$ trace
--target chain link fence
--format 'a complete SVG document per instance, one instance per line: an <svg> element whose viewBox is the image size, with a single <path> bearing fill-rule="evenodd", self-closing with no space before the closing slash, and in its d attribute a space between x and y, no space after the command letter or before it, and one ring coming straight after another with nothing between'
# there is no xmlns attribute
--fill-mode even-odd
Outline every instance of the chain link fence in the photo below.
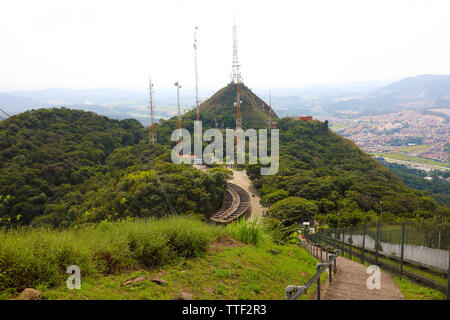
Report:
<svg viewBox="0 0 450 320"><path fill-rule="evenodd" d="M396 258L402 257L402 260L435 270L446 272L449 268L450 231L448 226L437 226L431 227L415 222L408 222L395 224L391 224L371 222L351 228L340 228L324 230L325 234L332 238L361 249L372 251L387 257Z"/></svg>

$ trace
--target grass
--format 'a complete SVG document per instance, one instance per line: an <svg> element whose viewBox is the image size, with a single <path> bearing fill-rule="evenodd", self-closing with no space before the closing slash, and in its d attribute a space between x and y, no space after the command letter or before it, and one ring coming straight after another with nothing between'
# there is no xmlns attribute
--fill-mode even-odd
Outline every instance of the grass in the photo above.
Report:
<svg viewBox="0 0 450 320"><path fill-rule="evenodd" d="M401 279L397 276L395 276L394 279L397 284L407 300L445 300L445 295L440 291L425 287L419 285L405 278Z"/></svg>
<svg viewBox="0 0 450 320"><path fill-rule="evenodd" d="M393 159L412 162L415 163L425 164L434 166L450 168L450 164L448 163L440 162L432 160L419 157L402 154L392 153L387 154L385 153L375 153L375 156L380 157Z"/></svg>
<svg viewBox="0 0 450 320"><path fill-rule="evenodd" d="M285 299L284 294L285 287L290 284L304 284L314 274L317 261L301 248L294 246L245 246L231 247L224 246L204 256L180 261L173 265L161 267L153 270L143 270L98 278L87 277L82 280L81 290L69 290L64 284L52 289L41 287L42 299L140 299L161 300L174 299L183 291L192 294L194 299L209 299L213 300L234 299L246 300L251 299ZM168 282L164 285L159 285L150 281L144 281L121 287L121 284L128 279L136 277L150 277L155 275ZM301 300L310 299L313 295L315 287L311 287L307 295L302 295ZM269 248L276 249L280 254L269 253Z"/></svg>
<svg viewBox="0 0 450 320"><path fill-rule="evenodd" d="M244 243L248 244L257 245L265 241L265 234L263 230L262 224L256 219L252 221L247 221L243 218L242 218L227 225L226 229L229 235L235 239Z"/></svg>
<svg viewBox="0 0 450 320"><path fill-rule="evenodd" d="M145 267L155 267L167 264L181 258L197 257L205 251L209 243L215 241L226 232L223 228L206 224L194 219L179 217L172 217L159 220L146 220L110 222L79 229L69 229L61 231L53 231L46 229L23 229L0 232L0 292L8 292L15 293L27 287L32 287L40 285L50 286L57 286L67 279L66 271L68 266L77 265L81 268L82 274L91 277L112 274L125 270L133 270Z"/></svg>
<svg viewBox="0 0 450 320"><path fill-rule="evenodd" d="M398 150L403 152L410 153L414 153L423 152L429 149L432 145L428 144L423 144L423 145L405 146L399 148Z"/></svg>
<svg viewBox="0 0 450 320"><path fill-rule="evenodd" d="M191 218L173 217L159 220L144 220L101 223L95 226L57 231L45 229L23 229L0 232L0 299L14 298L23 288L31 287L41 290L41 299L175 299L182 291L191 293L195 299L284 299L284 289L288 284L303 285L314 275L317 261L302 248L297 246L277 245L266 235L260 223L240 221L225 228L204 223ZM81 289L68 290L66 283L69 276L66 272L67 267L75 264L81 268ZM167 282L164 286L148 280L124 286L120 285L130 278L157 276ZM312 299L316 288L312 285L307 295L303 295L301 299ZM242 243L234 240L230 236L241 239ZM326 274L322 274L322 282L326 281Z"/></svg>

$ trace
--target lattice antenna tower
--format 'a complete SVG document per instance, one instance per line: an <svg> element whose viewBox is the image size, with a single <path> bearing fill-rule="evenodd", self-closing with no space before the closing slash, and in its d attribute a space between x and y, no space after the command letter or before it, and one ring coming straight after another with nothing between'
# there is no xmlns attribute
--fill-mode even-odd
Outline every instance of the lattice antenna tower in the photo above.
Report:
<svg viewBox="0 0 450 320"><path fill-rule="evenodd" d="M150 118L149 137L149 142L155 144L156 142L156 136L154 118L153 96L153 84L150 75L149 80L149 108Z"/></svg>
<svg viewBox="0 0 450 320"><path fill-rule="evenodd" d="M242 81L240 70L240 66L238 58L238 48L237 27L236 22L234 17L233 30L233 51L232 64L231 83L236 84L237 92L237 98L235 103L236 111L236 129L242 129L242 120L240 107L242 102L240 99L240 84Z"/></svg>

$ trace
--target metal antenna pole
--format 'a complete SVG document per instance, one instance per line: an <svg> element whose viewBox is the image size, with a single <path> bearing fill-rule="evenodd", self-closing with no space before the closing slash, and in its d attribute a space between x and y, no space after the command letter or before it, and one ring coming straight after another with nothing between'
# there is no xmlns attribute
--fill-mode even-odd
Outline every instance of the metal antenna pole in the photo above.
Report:
<svg viewBox="0 0 450 320"><path fill-rule="evenodd" d="M151 76L150 75L149 82L149 107L150 115L149 142L155 144L156 142L156 136L154 122L154 116L153 101L152 97L153 89L153 85L151 80Z"/></svg>
<svg viewBox="0 0 450 320"><path fill-rule="evenodd" d="M177 88L177 96L178 114L178 126L180 138L179 137L179 141L180 143L182 139L181 128L181 115L180 104L179 89L181 88L181 84L180 86L179 81L178 81L174 84Z"/></svg>
<svg viewBox="0 0 450 320"><path fill-rule="evenodd" d="M272 128L272 115L271 100L271 90L270 88L269 95L269 132Z"/></svg>
<svg viewBox="0 0 450 320"><path fill-rule="evenodd" d="M194 36L194 42L195 60L195 74L196 92L196 111L197 121L199 121L199 107L198 88L198 80L197 61L197 50L198 46L197 41L197 31L198 27L195 27Z"/></svg>

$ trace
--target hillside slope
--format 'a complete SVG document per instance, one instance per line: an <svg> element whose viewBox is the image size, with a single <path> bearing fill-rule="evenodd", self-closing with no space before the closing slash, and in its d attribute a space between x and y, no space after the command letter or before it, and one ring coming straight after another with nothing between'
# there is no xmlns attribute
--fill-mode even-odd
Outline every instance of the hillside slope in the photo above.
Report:
<svg viewBox="0 0 450 320"><path fill-rule="evenodd" d="M447 216L450 210L439 205L425 193L409 188L388 169L383 167L380 163L357 147L354 143L328 130L327 122L293 120L286 117L278 121L280 132L280 168L277 174L272 176L260 176L260 165L247 165L248 173L260 190L263 202L267 205L272 205L271 209L272 215L290 223L299 222L315 218L322 221L326 221L333 225L337 223L337 215L340 214L340 225L344 226L376 218L380 211L380 200L382 201L383 219L392 220L399 217L414 218L426 218L434 215Z"/></svg>

